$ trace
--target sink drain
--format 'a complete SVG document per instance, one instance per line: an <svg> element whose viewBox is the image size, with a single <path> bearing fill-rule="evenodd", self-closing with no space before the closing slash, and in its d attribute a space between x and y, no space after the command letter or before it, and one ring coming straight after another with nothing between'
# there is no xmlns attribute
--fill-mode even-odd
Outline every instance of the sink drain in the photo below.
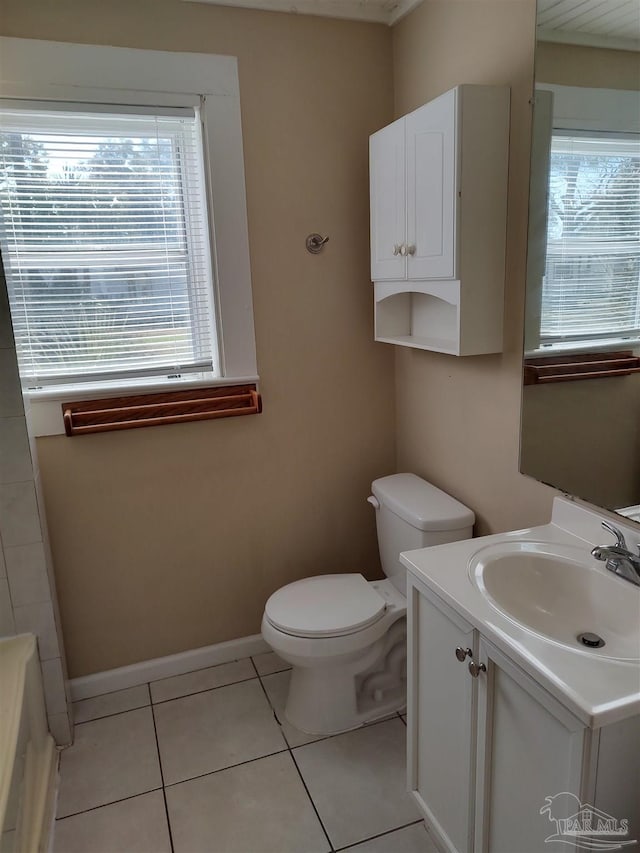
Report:
<svg viewBox="0 0 640 853"><path fill-rule="evenodd" d="M583 645L589 648L600 648L605 645L605 641L597 634L589 632L585 632L578 635L577 638Z"/></svg>

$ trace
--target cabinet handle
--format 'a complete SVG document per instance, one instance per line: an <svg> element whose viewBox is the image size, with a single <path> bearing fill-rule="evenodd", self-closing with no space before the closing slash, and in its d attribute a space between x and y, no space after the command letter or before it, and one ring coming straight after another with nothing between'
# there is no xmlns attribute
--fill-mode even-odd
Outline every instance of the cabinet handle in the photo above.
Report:
<svg viewBox="0 0 640 853"><path fill-rule="evenodd" d="M473 652L471 648L465 648L458 646L455 650L455 654L458 661L463 662L467 656L472 658Z"/></svg>
<svg viewBox="0 0 640 853"><path fill-rule="evenodd" d="M416 250L416 246L412 244L410 244L406 246L406 252L407 254L412 256L415 254Z"/></svg>
<svg viewBox="0 0 640 853"><path fill-rule="evenodd" d="M399 244L394 244L393 253L394 256L396 256L401 253L401 248Z"/></svg>
<svg viewBox="0 0 640 853"><path fill-rule="evenodd" d="M468 665L469 672L471 673L472 677L477 678L481 672L486 672L488 667L482 662L478 663L472 660L471 660Z"/></svg>

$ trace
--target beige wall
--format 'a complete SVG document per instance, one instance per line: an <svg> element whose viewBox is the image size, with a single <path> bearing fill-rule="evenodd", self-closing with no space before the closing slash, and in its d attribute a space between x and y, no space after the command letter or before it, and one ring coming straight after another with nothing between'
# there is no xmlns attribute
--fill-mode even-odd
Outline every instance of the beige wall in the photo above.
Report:
<svg viewBox="0 0 640 853"><path fill-rule="evenodd" d="M536 49L535 68L536 81L571 86L635 90L640 89L640 52L607 49L556 43L538 42Z"/></svg>
<svg viewBox="0 0 640 853"><path fill-rule="evenodd" d="M395 115L401 115L460 83L509 84L512 92L505 313L505 347L502 355L458 359L433 353L398 348L396 359L398 468L412 470L444 488L474 509L478 517L477 532L482 534L532 525L549 520L554 491L518 473L522 333L526 251L530 127L529 99L532 91L535 26L535 0L427 0L393 29Z"/></svg>
<svg viewBox="0 0 640 853"><path fill-rule="evenodd" d="M613 509L640 503L640 448L638 444L638 407L640 377L636 375L606 379L531 385L524 388L522 419L522 465L524 470L541 481L558 485L564 490L597 505Z"/></svg>
<svg viewBox="0 0 640 853"><path fill-rule="evenodd" d="M391 34L384 26L224 8L164 0L3 0L0 23L2 35L159 49L224 53L238 56L240 78L257 345L265 410L261 416L80 437L40 439L38 445L71 676L76 676L258 632L265 598L281 584L312 573L352 570L379 572L373 514L365 500L371 479L394 471L393 349L373 342L371 287L368 274L368 135L392 119ZM304 238L313 230L331 236L326 250L316 258L304 250Z"/></svg>

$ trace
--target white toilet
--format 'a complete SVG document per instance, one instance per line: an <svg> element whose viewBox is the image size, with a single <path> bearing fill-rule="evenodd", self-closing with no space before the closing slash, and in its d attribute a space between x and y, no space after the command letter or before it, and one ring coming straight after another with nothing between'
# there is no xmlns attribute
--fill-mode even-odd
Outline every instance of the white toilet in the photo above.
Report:
<svg viewBox="0 0 640 853"><path fill-rule="evenodd" d="M375 507L378 542L382 567L387 579L368 583L361 574L320 575L293 582L278 590L268 599L262 621L262 635L271 648L293 666L285 714L288 720L298 729L312 734L330 734L351 729L403 708L406 702L406 570L399 561L399 552L471 538L475 514L455 499L413 474L403 473L376 479L372 485L373 495L367 499Z"/></svg>

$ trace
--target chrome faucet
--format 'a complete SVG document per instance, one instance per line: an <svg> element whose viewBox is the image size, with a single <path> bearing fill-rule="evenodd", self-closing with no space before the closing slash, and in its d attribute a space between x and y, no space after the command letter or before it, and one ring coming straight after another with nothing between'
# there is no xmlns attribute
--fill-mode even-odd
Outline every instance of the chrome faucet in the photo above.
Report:
<svg viewBox="0 0 640 853"><path fill-rule="evenodd" d="M605 561L605 568L636 585L640 586L640 544L637 546L639 550L638 555L628 550L623 533L616 526L604 521L601 526L616 537L616 544L611 546L595 546L590 553L598 560Z"/></svg>

